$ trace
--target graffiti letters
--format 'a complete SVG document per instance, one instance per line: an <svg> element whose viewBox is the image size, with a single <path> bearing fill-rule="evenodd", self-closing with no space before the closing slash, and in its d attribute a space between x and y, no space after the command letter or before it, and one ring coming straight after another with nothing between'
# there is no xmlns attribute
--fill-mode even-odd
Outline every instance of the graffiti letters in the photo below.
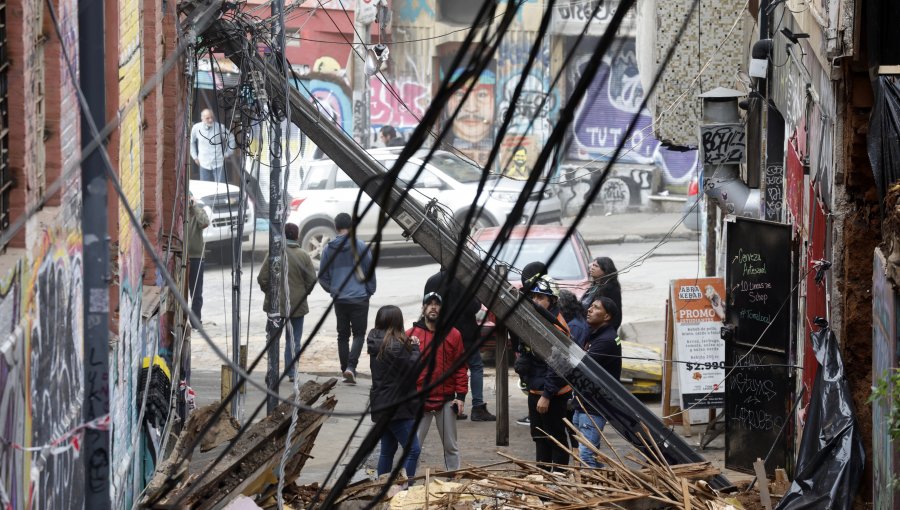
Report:
<svg viewBox="0 0 900 510"><path fill-rule="evenodd" d="M683 182L691 178L698 163L698 152L693 150L681 152L667 150L654 136L651 130L652 118L648 110L640 110L645 95L640 83L633 37L620 39L622 47L609 53L604 59L588 90L586 97L576 112L572 132L573 143L569 152L570 159L607 161L621 143L625 142L619 160L623 162L656 166L663 171L664 180L669 183ZM576 58L576 63L568 70L567 81L570 86L574 86L580 78L590 55L582 52ZM639 115L635 128L626 139L626 130L635 114Z"/></svg>
<svg viewBox="0 0 900 510"><path fill-rule="evenodd" d="M406 128L415 127L424 113L430 101L429 92L425 86L412 81L403 82L396 84L386 85L376 77L370 80L371 89L370 104L370 122L372 127L388 125L398 128Z"/></svg>
<svg viewBox="0 0 900 510"><path fill-rule="evenodd" d="M701 144L703 151L703 164L738 164L744 161L746 148L745 131L742 124L716 124L700 126L701 136Z"/></svg>
<svg viewBox="0 0 900 510"><path fill-rule="evenodd" d="M784 166L780 165L770 165L766 167L765 180L765 219L771 221L782 221L782 214L784 194Z"/></svg>
<svg viewBox="0 0 900 510"><path fill-rule="evenodd" d="M65 253L48 253L38 267L34 280L33 294L29 311L33 318L30 328L31 399L32 445L47 445L80 422L82 416L83 378L80 353L82 272L80 256L71 258ZM83 500L83 464L74 448L44 449L35 453L33 459L34 508L70 508L73 502Z"/></svg>

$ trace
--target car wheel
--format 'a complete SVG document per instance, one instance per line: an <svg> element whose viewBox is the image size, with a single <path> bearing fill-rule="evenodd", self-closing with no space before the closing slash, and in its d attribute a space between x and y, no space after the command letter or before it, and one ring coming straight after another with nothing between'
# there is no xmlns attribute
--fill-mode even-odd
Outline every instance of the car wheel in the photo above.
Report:
<svg viewBox="0 0 900 510"><path fill-rule="evenodd" d="M316 226L308 230L302 239L301 246L310 256L315 262L319 262L323 250L327 243L336 237L336 233L334 229L328 226Z"/></svg>

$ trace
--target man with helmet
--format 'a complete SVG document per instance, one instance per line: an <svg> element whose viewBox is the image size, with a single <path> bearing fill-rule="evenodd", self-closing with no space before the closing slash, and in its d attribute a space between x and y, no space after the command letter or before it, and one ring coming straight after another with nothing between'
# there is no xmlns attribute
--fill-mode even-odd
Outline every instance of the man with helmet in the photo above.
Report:
<svg viewBox="0 0 900 510"><path fill-rule="evenodd" d="M563 445L567 444L567 431L563 420L567 415L567 404L573 389L542 359L522 342L519 347L520 354L516 361L515 370L527 384L530 428L531 435L535 443L536 460L543 469L550 471L557 465L566 466L569 461L569 453L566 448L558 446L554 440ZM522 290L531 300L536 310L558 329L568 335L569 331L565 321L558 309L558 288L555 282L548 276L537 274L527 280Z"/></svg>

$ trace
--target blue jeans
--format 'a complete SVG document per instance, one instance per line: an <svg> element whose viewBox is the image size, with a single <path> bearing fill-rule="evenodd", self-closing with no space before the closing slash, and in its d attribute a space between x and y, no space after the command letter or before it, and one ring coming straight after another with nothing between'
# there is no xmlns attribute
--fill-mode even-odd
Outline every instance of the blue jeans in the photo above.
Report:
<svg viewBox="0 0 900 510"><path fill-rule="evenodd" d="M381 436L381 449L376 472L379 476L392 470L394 456L399 446L404 449L409 441L409 453L403 461L407 477L411 478L415 476L417 464L421 450L416 432L413 428L415 419L392 420L388 425L388 430Z"/></svg>
<svg viewBox="0 0 900 510"><path fill-rule="evenodd" d="M483 397L483 380L484 364L480 352L477 348L468 360L468 366L470 373L470 383L472 398L472 404L473 408L485 404Z"/></svg>
<svg viewBox="0 0 900 510"><path fill-rule="evenodd" d="M200 180L205 181L224 183L225 181L225 174L224 167L222 167L211 169L207 169L199 166L200 176Z"/></svg>
<svg viewBox="0 0 900 510"><path fill-rule="evenodd" d="M284 361L289 377L295 377L297 363L293 363L287 366L293 358L299 355L302 343L301 340L304 322L304 316L291 318L290 321L293 332L291 335L285 335ZM288 327L285 324L285 329Z"/></svg>
<svg viewBox="0 0 900 510"><path fill-rule="evenodd" d="M581 434L597 448L599 449L601 442L601 432L606 423L606 419L599 415L589 415L580 410L575 410L573 424L578 428ZM584 445L579 444L579 457L588 465L596 469L605 466L595 458L593 451Z"/></svg>

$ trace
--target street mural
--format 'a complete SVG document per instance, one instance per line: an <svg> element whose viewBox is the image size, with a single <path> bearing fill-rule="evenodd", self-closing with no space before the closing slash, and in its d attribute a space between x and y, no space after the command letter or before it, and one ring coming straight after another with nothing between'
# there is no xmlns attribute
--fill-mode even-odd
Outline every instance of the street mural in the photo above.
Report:
<svg viewBox="0 0 900 510"><path fill-rule="evenodd" d="M696 150L678 152L667 149L651 133L652 116L648 110L639 110L645 94L639 80L634 38L619 39L621 46L609 51L589 88L584 101L576 112L574 125L571 133L572 141L568 157L577 160L608 160L620 143L633 116L639 112L640 117L621 154L619 161L629 163L655 165L662 170L665 183L671 184L685 182L694 175L698 156ZM577 56L575 64L568 73L567 84L570 90L577 83L590 56L582 49L582 54ZM593 43L587 43L584 48L593 47Z"/></svg>
<svg viewBox="0 0 900 510"><path fill-rule="evenodd" d="M430 103L431 99L429 89L424 85L412 79L400 80L396 82L384 82L378 77L372 77L370 81L370 125L374 131L385 125L390 125L397 129L411 129L418 125L420 119Z"/></svg>
<svg viewBox="0 0 900 510"><path fill-rule="evenodd" d="M0 358L0 434L5 440L15 444L24 445L31 443L26 438L25 420L29 413L26 407L26 389L28 385L26 378L25 340L21 329L15 334L20 319L21 277L21 261L0 282L0 339L0 350L3 354ZM25 507L26 492L25 487L26 475L24 471L25 453L19 449L9 448L4 444L4 453L0 457L0 504L5 508L21 509Z"/></svg>
<svg viewBox="0 0 900 510"><path fill-rule="evenodd" d="M27 391L31 401L31 446L48 446L31 454L31 508L71 508L72 502L83 500L84 461L79 457L79 444L76 439L53 444L82 422L82 406L84 391L82 367L82 273L79 237L74 233L68 241L53 238L48 233L45 238L45 256L34 263L31 274L30 285L26 285L25 311L30 351L30 387Z"/></svg>
<svg viewBox="0 0 900 510"><path fill-rule="evenodd" d="M125 107L138 96L143 79L141 35L142 17L139 0L126 0L120 9L119 48L119 109L122 120L119 143L119 178L128 203L119 203L118 276L119 299L118 313L114 315L118 320L118 342L112 342L110 356L111 387L110 408L112 446L108 462L112 463L110 496L116 508L130 507L137 491L135 469L140 446L135 434L138 427L134 403L137 395L136 387L143 350L139 336L142 292L143 248L138 234L127 213L127 207L131 208L139 220L143 213L143 190L142 167L143 159L142 110L134 107L125 112Z"/></svg>
<svg viewBox="0 0 900 510"><path fill-rule="evenodd" d="M312 72L300 80L302 85L299 89L304 96L315 98L315 103L323 117L323 121L329 120L338 124L346 133L352 133L352 104L350 87L339 74L330 72Z"/></svg>
<svg viewBox="0 0 900 510"><path fill-rule="evenodd" d="M21 260L0 281L0 425L0 432L5 442L0 460L0 504L5 509L67 509L84 498L84 462L79 456L80 442L77 435L66 435L82 421L82 405L84 398L82 336L82 245L80 231L77 226L67 232L61 230L43 231L32 251L34 260Z"/></svg>

